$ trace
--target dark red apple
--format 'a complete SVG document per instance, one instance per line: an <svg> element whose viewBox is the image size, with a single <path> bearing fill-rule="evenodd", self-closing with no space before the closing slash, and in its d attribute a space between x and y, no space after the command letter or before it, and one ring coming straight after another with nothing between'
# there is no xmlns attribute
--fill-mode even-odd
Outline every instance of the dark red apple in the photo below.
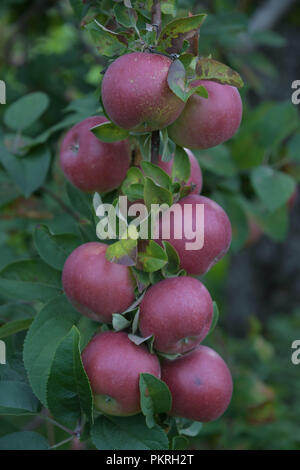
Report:
<svg viewBox="0 0 300 470"><path fill-rule="evenodd" d="M195 185L194 190L189 194L199 194L202 189L202 172L197 160L193 153L189 149L185 149L190 161L191 168L190 177L186 185L191 185L191 184ZM161 160L161 156L159 156L158 166L164 170L167 174L171 176L173 167L174 159L167 162Z"/></svg>
<svg viewBox="0 0 300 470"><path fill-rule="evenodd" d="M239 128L242 116L242 103L240 95L236 87L224 85L212 81L204 80L198 80L193 82L192 86L196 86L203 85L209 94L207 99L195 94L189 98L183 111L178 118L168 129L169 136L175 143L183 147L194 149L207 149L218 145L230 139L236 132Z"/></svg>
<svg viewBox="0 0 300 470"><path fill-rule="evenodd" d="M215 420L223 414L229 405L231 400L233 387L231 374L226 364L219 354L212 349L208 347L200 345L194 350L179 358L172 361L165 360L162 365L162 379L168 386L172 395L172 404L171 415L182 417L193 420L203 422L207 422Z"/></svg>
<svg viewBox="0 0 300 470"><path fill-rule="evenodd" d="M82 245L75 249L69 256L66 261L63 269L62 280L63 287L66 295L75 308L84 315L96 321L110 323L112 320L112 313L120 313L127 309L134 300L134 283L128 267L118 264L109 262L105 256L107 245L103 243L95 242L90 242Z"/></svg>
<svg viewBox="0 0 300 470"><path fill-rule="evenodd" d="M111 143L106 143L102 142L91 132L91 128L107 121L102 115L88 118L72 127L65 136L62 142L60 150L60 161L61 167L66 177L73 185L86 192L92 192L97 191L101 193L105 193L111 191L116 188L121 184L125 177L130 164L130 146L127 140Z"/></svg>
<svg viewBox="0 0 300 470"><path fill-rule="evenodd" d="M184 107L184 102L177 97L168 86L167 79L169 68L172 63L171 59L164 55L141 52L136 52L124 55L115 60L108 68L103 78L102 85L102 101L107 114L114 123L123 128L139 131L151 131L166 127L174 121L180 114Z"/></svg>
<svg viewBox="0 0 300 470"><path fill-rule="evenodd" d="M173 206L162 214L160 221L157 226L154 238L159 241L164 240L168 240L177 251L180 259L180 266L187 271L188 274L199 275L206 273L209 269L225 255L230 246L232 234L230 221L224 210L214 201L206 197L198 195L190 195L180 200L177 204ZM204 208L204 222L201 217L201 208Z"/></svg>
<svg viewBox="0 0 300 470"><path fill-rule="evenodd" d="M166 353L184 353L190 350L200 343L207 335L211 325L213 313L213 305L211 297L207 289L199 280L189 277L178 277L162 280L148 289L140 305L139 329L144 337L155 335L154 346L158 351Z"/></svg>
<svg viewBox="0 0 300 470"><path fill-rule="evenodd" d="M83 352L82 357L83 364L89 379L94 396L95 407L99 410L107 414L119 416L125 416L137 414L140 410L139 378L141 373L148 373L160 378L160 365L157 356L149 353L144 345L138 346L131 341L125 332L110 332L98 333L86 347Z"/></svg>

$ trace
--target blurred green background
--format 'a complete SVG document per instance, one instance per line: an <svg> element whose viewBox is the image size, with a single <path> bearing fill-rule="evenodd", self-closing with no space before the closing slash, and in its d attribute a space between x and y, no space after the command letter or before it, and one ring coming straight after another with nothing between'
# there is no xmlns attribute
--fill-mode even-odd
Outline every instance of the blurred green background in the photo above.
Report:
<svg viewBox="0 0 300 470"><path fill-rule="evenodd" d="M212 337L206 341L224 357L233 372L235 388L232 403L224 417L213 423L204 425L197 436L191 438L191 449L300 449L300 367L291 363L292 342L300 337L300 202L297 194L291 203L275 204L281 192L278 188L266 197L255 182L255 169L267 164L298 182L300 178L300 136L299 107L291 103L292 82L300 78L300 4L296 1L275 2L270 1L230 0L195 1L178 1L177 15L184 16L190 11L210 14L201 28L199 53L227 63L241 74L246 84L242 92L244 104L244 116L239 134L227 144L208 151L196 152L204 174L204 193L214 198L227 210L234 228L234 239L230 254L213 268L204 280L220 308L220 321ZM25 147L47 142L53 158L42 168L38 165L27 174L26 166L18 168L19 174L14 178L0 152L0 268L15 260L37 255L31 236L38 223L46 224L54 233L77 232L76 221L65 215L61 203L67 201L63 176L57 164L57 151L62 132L75 123L99 111L98 95L101 74L107 63L86 32L68 1L48 1L0 0L0 79L5 81L7 88L7 105L0 105L0 142L21 160ZM20 135L10 128L8 117L2 119L7 107L26 94L38 91L46 94L45 112ZM17 308L9 309L11 300L2 295L0 285L0 323L13 318L21 318L31 306L20 302ZM1 418L0 436L26 425L29 418L6 418ZM21 353L24 335L20 333L8 341L8 352L14 350L14 359ZM110 9L114 1L102 1L103 9ZM81 2L72 1L74 9L81 8ZM256 232L251 231L249 221L255 222ZM169 6L171 13L173 2L166 1ZM173 19L167 13L166 20Z"/></svg>

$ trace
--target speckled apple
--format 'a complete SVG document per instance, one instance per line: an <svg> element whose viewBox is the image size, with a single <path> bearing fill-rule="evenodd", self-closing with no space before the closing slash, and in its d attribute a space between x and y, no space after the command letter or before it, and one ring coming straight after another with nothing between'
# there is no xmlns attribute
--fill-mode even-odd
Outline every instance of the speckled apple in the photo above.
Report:
<svg viewBox="0 0 300 470"><path fill-rule="evenodd" d="M88 242L75 249L68 257L64 265L62 277L63 288L67 297L76 309L84 315L95 321L110 323L112 320L112 313L120 313L127 309L134 300L134 282L132 278L128 267L116 263L112 263L106 259L106 255L107 244L96 242Z"/></svg>
<svg viewBox="0 0 300 470"><path fill-rule="evenodd" d="M184 107L184 102L177 97L170 89L167 82L167 77L170 66L172 62L170 58L160 54L140 52L135 52L118 57L108 68L104 75L102 82L102 101L106 112L112 121L122 128L139 131L151 131L164 128L178 118Z"/></svg>
<svg viewBox="0 0 300 470"><path fill-rule="evenodd" d="M207 422L215 420L223 414L229 405L232 396L233 386L231 374L229 368L219 354L212 349L206 346L200 345L194 350L179 358L172 361L165 360L162 365L162 379L168 386L172 395L172 408L170 414L176 416L202 422Z"/></svg>
<svg viewBox="0 0 300 470"><path fill-rule="evenodd" d="M211 297L205 286L197 279L190 277L177 277L163 280L152 286L148 289L140 305L139 327L141 334L145 337L155 335L154 346L158 351L171 354L180 353L184 353L192 349L196 346L205 338L209 331L211 325L213 314L213 305Z"/></svg>
<svg viewBox="0 0 300 470"><path fill-rule="evenodd" d="M86 119L72 127L65 136L61 144L60 151L60 161L61 167L67 179L76 187L85 192L96 192L105 193L111 191L116 188L121 184L125 177L130 164L130 145L128 140L111 143L106 143L102 142L94 135L90 129L107 121L106 117L100 116L95 116Z"/></svg>
<svg viewBox="0 0 300 470"><path fill-rule="evenodd" d="M188 274L197 275L201 275L205 273L226 254L230 246L232 235L231 225L228 217L224 210L214 201L206 197L199 195L189 195L180 200L177 204L182 208L181 212L177 211L173 212L172 205L169 210L163 213L160 221L157 225L154 237L157 241L168 240L177 251L180 259L180 267L186 270ZM202 232L204 236L203 245L200 249L196 245L190 248L189 245L194 243ZM197 205L203 205L204 209L204 227L201 218L197 216ZM169 237L164 236L170 221L170 232Z"/></svg>
<svg viewBox="0 0 300 470"><path fill-rule="evenodd" d="M237 131L240 125L242 116L242 102L238 89L232 86L220 84L212 81L204 80L198 80L193 82L192 86L204 85L208 93L208 99L195 94L189 98L183 111L178 118L168 129L168 133L171 139L178 145L192 149L207 149L218 145L230 139Z"/></svg>
<svg viewBox="0 0 300 470"><path fill-rule="evenodd" d="M118 416L127 416L136 414L140 412L139 378L141 373L148 373L160 378L160 365L157 356L149 352L143 344L138 346L131 341L125 332L114 332L110 331L97 334L86 347L82 354L82 361L90 382L94 398L95 407L99 410L107 414Z"/></svg>
<svg viewBox="0 0 300 470"><path fill-rule="evenodd" d="M189 149L185 149L190 161L191 170L190 174L190 178L186 184L189 185L193 184L196 187L192 190L190 194L197 194L201 193L203 180L202 177L202 172L197 160L193 153ZM159 156L158 166L164 170L167 174L171 176L174 162L173 157L169 162L162 161L161 156Z"/></svg>

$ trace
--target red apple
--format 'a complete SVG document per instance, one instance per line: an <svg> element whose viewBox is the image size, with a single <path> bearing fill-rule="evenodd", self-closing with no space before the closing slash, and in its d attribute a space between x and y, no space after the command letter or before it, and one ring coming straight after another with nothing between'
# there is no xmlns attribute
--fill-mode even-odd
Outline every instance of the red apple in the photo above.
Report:
<svg viewBox="0 0 300 470"><path fill-rule="evenodd" d="M240 95L236 87L224 85L212 81L204 80L198 80L193 82L192 86L196 86L203 85L209 94L207 99L195 94L189 98L183 111L178 118L168 129L169 136L175 143L183 147L194 149L207 149L218 145L230 139L236 132L239 128L242 116L242 103Z"/></svg>
<svg viewBox="0 0 300 470"><path fill-rule="evenodd" d="M125 332L114 332L110 331L97 334L85 348L82 355L83 364L89 379L94 396L95 407L106 414L121 416L133 415L140 412L139 377L141 373L148 373L160 378L160 365L157 356L149 353L144 345L138 346L131 341Z"/></svg>
<svg viewBox="0 0 300 470"><path fill-rule="evenodd" d="M177 251L180 259L180 267L186 270L188 274L199 275L206 273L209 269L225 255L230 246L232 234L230 221L224 210L214 201L206 197L198 195L189 195L178 202L179 208L173 206L162 214L160 221L157 226L154 238L159 241L164 240L168 240ZM204 224L198 212L204 206ZM201 243L201 233L204 237L202 247ZM170 233L168 233L168 226L170 226Z"/></svg>
<svg viewBox="0 0 300 470"><path fill-rule="evenodd" d="M190 161L191 169L190 178L186 184L189 186L194 183L195 187L190 194L199 194L202 189L202 172L197 160L193 153L189 149L185 149ZM161 156L159 156L158 166L164 170L167 174L171 176L173 167L174 159L167 162L162 161Z"/></svg>
<svg viewBox="0 0 300 470"><path fill-rule="evenodd" d="M178 277L162 280L148 289L140 305L139 329L144 337L155 335L154 346L158 351L166 353L184 353L190 350L200 343L207 335L211 325L213 313L213 305L211 297L207 289L199 280L189 277Z"/></svg>
<svg viewBox="0 0 300 470"><path fill-rule="evenodd" d="M102 142L91 132L91 128L107 121L103 116L94 116L86 119L72 127L65 136L62 142L60 150L60 161L61 167L66 177L73 185L86 192L92 192L97 191L101 193L106 193L116 188L121 184L125 177L130 164L130 146L127 140L111 143L106 143Z"/></svg>
<svg viewBox="0 0 300 470"><path fill-rule="evenodd" d="M226 364L219 354L212 349L201 345L192 351L181 357L172 361L165 360L162 365L162 379L168 386L172 395L172 408L170 414L201 422L207 422L215 420L223 414L229 405L231 400L233 387L231 374Z"/></svg>
<svg viewBox="0 0 300 470"><path fill-rule="evenodd" d="M134 283L128 267L118 264L109 262L105 256L107 245L103 243L95 242L90 242L82 245L75 249L69 256L66 261L63 269L62 280L63 287L66 295L75 308L84 315L96 321L108 323L112 321L112 314L117 312L121 313L129 307L134 300Z"/></svg>
<svg viewBox="0 0 300 470"><path fill-rule="evenodd" d="M115 60L108 68L103 78L102 85L102 99L105 110L108 115L114 123L123 128L139 131L151 131L166 127L174 121L180 114L184 107L183 101L178 98L170 89L167 82L167 77L170 66L172 62L167 56L158 54L141 52L136 52L124 55Z"/></svg>

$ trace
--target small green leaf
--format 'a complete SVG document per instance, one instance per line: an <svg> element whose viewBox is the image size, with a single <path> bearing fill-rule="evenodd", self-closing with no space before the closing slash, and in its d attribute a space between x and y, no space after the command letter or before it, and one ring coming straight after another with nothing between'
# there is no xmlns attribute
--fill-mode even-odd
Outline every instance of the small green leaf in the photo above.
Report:
<svg viewBox="0 0 300 470"><path fill-rule="evenodd" d="M188 101L187 100L186 85L186 72L184 67L181 61L178 59L174 60L170 66L167 78L168 85L175 95L179 98L184 102Z"/></svg>
<svg viewBox="0 0 300 470"><path fill-rule="evenodd" d="M108 246L106 253L106 259L111 262L128 266L132 266L136 265L137 255L137 240L129 238L127 239L122 239Z"/></svg>
<svg viewBox="0 0 300 470"><path fill-rule="evenodd" d="M300 133L296 133L296 134L292 136L287 145L287 154L289 158L296 161L300 161Z"/></svg>
<svg viewBox="0 0 300 470"><path fill-rule="evenodd" d="M47 227L42 225L37 227L36 228L34 234L34 242L38 252L41 257L44 261L55 269L62 270L67 257L71 254L72 251L80 245L80 240L76 235L70 234L52 235Z"/></svg>
<svg viewBox="0 0 300 470"><path fill-rule="evenodd" d="M101 54L107 57L111 57L118 56L126 52L128 44L126 37L122 35L109 30L95 20L93 22L88 24L85 28L89 31L97 49Z"/></svg>
<svg viewBox="0 0 300 470"><path fill-rule="evenodd" d="M146 418L147 427L152 428L156 425L155 418L155 414L163 413L167 413L170 411L172 404L172 399L170 391L167 385L162 381L156 377L151 374L145 373L141 373L140 376L139 386L140 388L140 395L141 409Z"/></svg>
<svg viewBox="0 0 300 470"><path fill-rule="evenodd" d="M158 41L158 51L165 52L173 46L175 40L179 38L181 34L187 33L191 31L199 29L205 19L207 15L203 14L196 15L180 18L175 19L162 28Z"/></svg>
<svg viewBox="0 0 300 470"><path fill-rule="evenodd" d="M168 450L168 439L161 427L157 426L150 429L146 426L144 418L142 414L130 417L126 417L100 416L95 422L91 432L91 437L94 444L98 449L103 450Z"/></svg>
<svg viewBox="0 0 300 470"><path fill-rule="evenodd" d="M178 146L176 146L173 166L172 169L172 176L173 180L181 182L186 182L188 181L190 177L191 167L190 160L187 154L183 148Z"/></svg>
<svg viewBox="0 0 300 470"><path fill-rule="evenodd" d="M47 450L49 447L48 443L44 436L38 433L29 431L23 431L21 432L17 432L6 435L0 438L0 450Z"/></svg>
<svg viewBox="0 0 300 470"><path fill-rule="evenodd" d="M163 241L163 246L166 252L168 257L168 261L164 268L163 267L164 274L168 273L173 274L177 273L179 269L180 261L179 256L175 248L167 241Z"/></svg>
<svg viewBox="0 0 300 470"><path fill-rule="evenodd" d="M151 205L154 204L163 205L161 204L166 204L169 206L171 206L173 202L173 198L172 193L168 190L158 185L150 178L146 177L145 181L144 192L144 198L145 204L148 210L151 210Z"/></svg>
<svg viewBox="0 0 300 470"><path fill-rule="evenodd" d="M253 170L251 174L251 180L254 190L261 200L270 211L274 211L286 203L295 190L296 184L294 180L288 175L282 172L273 169L267 166L262 166Z"/></svg>
<svg viewBox="0 0 300 470"><path fill-rule="evenodd" d="M143 265L143 270L147 272L154 272L159 270L163 268L167 264L168 260L168 255L160 245L152 240L149 240L144 251L138 253L139 262Z"/></svg>
<svg viewBox="0 0 300 470"><path fill-rule="evenodd" d="M111 122L105 122L101 124L92 128L91 129L91 130L96 137L100 140L104 142L109 143L120 141L125 139L129 136L129 132L126 130L119 127L113 123Z"/></svg>
<svg viewBox="0 0 300 470"><path fill-rule="evenodd" d="M8 107L5 112L4 117L4 121L7 126L14 130L18 131L22 131L30 126L44 113L47 108L49 104L49 100L48 96L44 93L40 92L34 92L23 97L18 100Z"/></svg>
<svg viewBox="0 0 300 470"><path fill-rule="evenodd" d="M209 58L200 58L197 63L196 68L196 73L198 77L203 80L215 81L222 84L226 84L234 86L241 89L244 85L243 81L239 74L226 65L213 59Z"/></svg>
<svg viewBox="0 0 300 470"><path fill-rule="evenodd" d="M172 440L172 450L185 450L187 447L189 443L188 439L186 437L182 436L178 435L180 436L175 436Z"/></svg>
<svg viewBox="0 0 300 470"><path fill-rule="evenodd" d="M125 318L124 315L118 314L113 314L112 317L112 321L113 329L116 331L120 331L126 328L130 325L130 321Z"/></svg>
<svg viewBox="0 0 300 470"><path fill-rule="evenodd" d="M141 165L142 169L145 175L145 176L150 178L156 183L160 186L165 188L168 189L171 185L172 182L170 176L163 170L158 166L149 162L143 161L142 160Z"/></svg>
<svg viewBox="0 0 300 470"><path fill-rule="evenodd" d="M194 437L198 436L203 427L203 425L202 423L197 421L193 421L187 420L188 421L188 425L187 427L185 423L185 426L181 428L180 429L179 431L181 435L182 435L190 437Z"/></svg>
<svg viewBox="0 0 300 470"><path fill-rule="evenodd" d="M128 337L130 340L131 341L138 346L146 342L151 338L154 336L143 337L137 336L139 335L132 334L128 334Z"/></svg>
<svg viewBox="0 0 300 470"><path fill-rule="evenodd" d="M237 173L237 169L235 164L231 157L230 153L228 149L225 145L219 145L219 146L206 150L193 150L193 152L199 162L200 166L218 175L225 176L233 176Z"/></svg>
<svg viewBox="0 0 300 470"><path fill-rule="evenodd" d="M33 320L34 319L26 319L22 320L17 320L9 322L4 325L0 327L0 339L13 335L21 331L27 330L30 326Z"/></svg>
<svg viewBox="0 0 300 470"><path fill-rule="evenodd" d="M201 85L197 86L191 87L190 88L186 93L187 100L190 96L191 96L195 94L202 97L207 99L208 97L208 93L205 87Z"/></svg>
<svg viewBox="0 0 300 470"><path fill-rule="evenodd" d="M71 205L74 210L81 215L87 220L93 220L92 202L89 195L82 192L77 188L72 185L68 182L66 184L66 191Z"/></svg>
<svg viewBox="0 0 300 470"><path fill-rule="evenodd" d="M88 420L92 422L93 399L88 379L82 363L80 349L80 333L74 325L71 330L58 346L53 359L47 386L47 401L50 411L57 420L69 428L74 428L81 417L82 411L86 415Z"/></svg>

